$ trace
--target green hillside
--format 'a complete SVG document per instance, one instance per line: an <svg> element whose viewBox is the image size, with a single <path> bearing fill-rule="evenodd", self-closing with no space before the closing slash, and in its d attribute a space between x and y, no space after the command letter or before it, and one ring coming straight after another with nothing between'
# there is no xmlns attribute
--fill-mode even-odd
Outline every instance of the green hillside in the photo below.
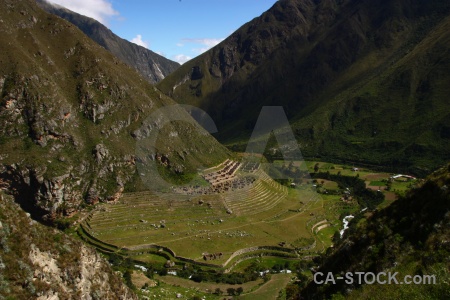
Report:
<svg viewBox="0 0 450 300"><path fill-rule="evenodd" d="M201 167L214 165L224 160L230 153L196 123L180 108L174 110L191 123L179 122L163 125L160 118L145 121L149 116L160 108L176 104L171 99L161 94L133 69L129 67L90 39L72 24L43 11L31 0L2 2L0 16L0 38L4 41L0 45L0 176L10 183L22 205L37 217L52 220L62 215L71 215L86 203L93 203L117 198L123 190L149 189L139 183L139 175L136 171L136 145L145 141L152 132L160 132L156 147L148 149L148 157L157 163L165 177L182 179ZM156 158L165 157L164 164Z"/></svg>
<svg viewBox="0 0 450 300"><path fill-rule="evenodd" d="M375 213L369 217L356 216L345 235L327 254L315 261L318 265L317 271L326 274L331 271L336 277L353 271L355 282L347 285L343 280L336 280L336 284L318 285L311 281L298 295L292 295L291 299L443 299L450 298L449 278L448 269L450 253L449 233L450 209L450 196L448 187L450 186L450 166L447 165L429 176L420 187L412 190L404 197L398 200L386 208ZM355 272L392 273L399 272L396 277L398 285L392 279L391 284L357 284ZM430 275L435 277L435 283L429 284L406 284L403 278L407 275L411 276L411 280L416 276Z"/></svg>
<svg viewBox="0 0 450 300"><path fill-rule="evenodd" d="M198 57L186 63L157 86L165 93L173 97L176 101L200 106L210 114L219 126L218 139L235 149L244 149L262 105L282 105L289 118L304 155L323 159L374 164L426 174L449 160L449 104L447 100L449 75L449 1L405 1L401 0L389 1L315 1L281 0L259 17L244 25L220 44Z"/></svg>

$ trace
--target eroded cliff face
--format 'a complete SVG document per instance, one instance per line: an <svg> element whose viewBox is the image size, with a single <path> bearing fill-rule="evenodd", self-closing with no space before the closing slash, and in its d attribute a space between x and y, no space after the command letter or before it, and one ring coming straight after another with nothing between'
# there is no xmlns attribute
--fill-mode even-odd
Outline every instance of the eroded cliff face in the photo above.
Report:
<svg viewBox="0 0 450 300"><path fill-rule="evenodd" d="M84 199L89 203L110 199L116 193L122 191L125 183L129 181L134 173L134 150L132 142L125 151L114 151L114 144L105 145L100 139L105 139L107 144L110 136L127 135L126 130L136 118L131 111L125 119L119 118L112 120L111 125L99 132L96 125L107 116L116 115L120 108L120 102L124 100L125 92L119 89L107 91L106 84L98 83L94 88L90 83L77 87L80 94L79 103L73 103L59 92L51 78L42 78L34 74L29 77L14 77L10 74L6 74L2 88L3 101L0 106L0 110L3 153L0 157L4 163L0 171L21 198L30 197L25 202L35 198L35 204L41 215L47 219L53 219L59 215L72 215ZM87 135L99 135L98 143L90 139ZM148 109L154 105L150 98L144 107ZM108 97L98 104L98 97ZM17 147L18 140L22 142L22 147ZM91 127L92 132L85 132L86 128Z"/></svg>
<svg viewBox="0 0 450 300"><path fill-rule="evenodd" d="M140 181L135 167L136 143L146 138L145 130L156 130L161 131L159 140L149 157L159 163L156 157L166 157L168 162L162 166L171 174L178 175L220 162L228 155L227 150L196 124L192 125L170 123L157 127L152 121L145 123L148 116L163 107L176 104L171 99L163 95L132 69L91 40L72 24L43 11L32 1L2 1L0 16L0 36L7 42L0 44L0 178L6 181L21 205L35 217L47 221L53 221L61 216L70 216L86 203L114 200L123 192L128 183ZM189 120L189 115L180 109ZM145 124L147 129L140 128Z"/></svg>
<svg viewBox="0 0 450 300"><path fill-rule="evenodd" d="M0 190L0 297L14 296L20 299L37 299L41 300L58 299L138 299L133 293L122 281L119 275L114 273L107 261L92 249L73 239L55 229L46 227L31 219L29 215L24 213L11 196L4 195Z"/></svg>

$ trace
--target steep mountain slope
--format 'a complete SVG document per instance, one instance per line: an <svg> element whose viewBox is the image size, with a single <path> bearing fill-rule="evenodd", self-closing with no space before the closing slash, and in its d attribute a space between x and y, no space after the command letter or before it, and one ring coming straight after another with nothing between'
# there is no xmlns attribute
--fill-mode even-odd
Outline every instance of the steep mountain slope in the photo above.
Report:
<svg viewBox="0 0 450 300"><path fill-rule="evenodd" d="M52 220L61 215L70 215L86 202L94 203L100 200L114 199L125 189L136 185L139 180L139 175L136 170L136 145L146 139L152 132L161 132L155 148L148 148L147 159L155 161L163 170L164 176L172 178L186 176L201 167L219 163L229 155L228 151L191 119L185 111L178 108L174 110L194 123L175 122L165 125L159 115L157 119L145 120L160 108L175 104L171 99L161 94L132 69L87 37L77 28L68 22L41 10L33 0L11 1L1 2L0 20L0 60L0 177L7 181L23 207L32 213L33 217Z"/></svg>
<svg viewBox="0 0 450 300"><path fill-rule="evenodd" d="M324 1L302 0L280 0L270 10L243 26L220 44L202 55L185 64L158 85L164 93L173 97L176 101L200 106L210 113L219 126L218 138L230 144L241 144L249 135L263 105L282 105L291 121L303 153L308 156L320 156L330 159L342 159L398 167L416 167L429 170L437 167L449 158L449 104L447 100L450 62L449 3L443 0L428 1L418 0L330 0Z"/></svg>
<svg viewBox="0 0 450 300"><path fill-rule="evenodd" d="M37 0L38 5L48 12L58 16L70 22L82 30L85 34L126 63L134 68L151 83L155 83L160 81L179 67L179 64L143 47L130 42L119 37L112 32L106 27L97 21L88 17L81 15L57 5L50 4L44 0Z"/></svg>
<svg viewBox="0 0 450 300"><path fill-rule="evenodd" d="M23 212L10 196L5 196L0 190L0 298L7 299L138 299L114 272L106 260L90 248L59 231L42 225L33 220Z"/></svg>
<svg viewBox="0 0 450 300"><path fill-rule="evenodd" d="M336 280L336 284L318 285L311 281L300 295L291 298L296 299L328 299L335 295L333 299L446 299L450 297L449 277L450 251L450 164L433 173L420 187L409 192L407 196L398 200L388 207L374 214L366 219L359 215L354 219L343 239L336 244L329 254L318 260L321 266L315 270L324 274L323 280L330 271L337 277L352 271L354 282L346 284L344 280ZM391 284L358 284L356 272L366 272L393 274L397 272L396 281L391 280ZM406 284L403 278L408 275L412 276L435 275L435 284ZM379 277L381 281L389 278L387 277Z"/></svg>

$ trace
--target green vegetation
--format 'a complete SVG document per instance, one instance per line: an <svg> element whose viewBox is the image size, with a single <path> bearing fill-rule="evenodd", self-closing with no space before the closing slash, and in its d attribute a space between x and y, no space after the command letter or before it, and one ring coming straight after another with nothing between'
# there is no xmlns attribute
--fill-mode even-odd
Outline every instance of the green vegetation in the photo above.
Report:
<svg viewBox="0 0 450 300"><path fill-rule="evenodd" d="M276 161L273 170L280 169L291 170L292 181L300 183L294 188L287 188L277 183L260 169L255 174L257 179L250 188L219 194L195 196L169 194L154 194L150 192L126 193L117 203L99 205L80 226L79 235L108 256L111 263L124 274L128 270L136 271L135 264L147 267L147 278L187 288L192 284L202 284L203 292L209 286L209 292L219 289L223 295L229 292L235 294L239 285L253 284L251 288L244 288L241 297L277 293L284 293L282 285L273 290L271 278L281 270L288 269L303 275L308 273L312 263L311 258L326 252L328 248L340 240L338 232L342 227L342 216L355 213L361 219L359 212L367 202L358 203L357 199L372 195L381 202L384 194L366 189L366 184L371 182L370 177L383 182L389 180L390 174L374 172L360 167L357 173L349 166L317 162L292 162L285 164ZM318 167L317 172L310 174L316 178L304 181L299 179L297 170ZM203 252L214 253L222 252L221 256L211 260L204 260ZM233 257L235 251L256 246L261 246ZM342 201L348 187L354 200ZM322 194L317 194L311 188L315 181ZM258 273L269 269L272 274L261 277ZM176 270L177 277L166 275L169 270ZM158 293L159 289L147 288L150 294ZM165 267L167 261L175 262L172 268ZM286 275L282 283L288 282L290 277ZM232 214L227 214L227 208L233 210ZM374 206L385 205L377 201ZM176 284L175 280L186 280ZM245 175L239 171L238 176ZM166 284L164 289L170 289Z"/></svg>
<svg viewBox="0 0 450 300"><path fill-rule="evenodd" d="M354 177L338 175L334 175L329 173L317 173L313 176L319 178L323 178L337 182L340 188L348 191L357 198L358 202L362 208L369 207L367 208L373 209L380 204L381 204L384 199L384 197L382 193L377 192L367 189L364 180L360 179L358 175Z"/></svg>
<svg viewBox="0 0 450 300"><path fill-rule="evenodd" d="M450 181L450 164L434 173L421 185L407 192L405 196L367 218L357 217L343 240L339 240L332 251L316 261L320 263L319 270L339 274L343 274L349 271L356 272L398 272L398 280L402 282L405 275L436 275L436 284L398 285L392 284L354 285L348 285L338 280L336 285L317 285L312 282L302 291L301 296L313 299L331 298L336 299L359 299L363 298L378 299L407 299L413 297L425 299L447 299L450 295L450 290L448 284L448 261L450 250L444 242L449 235L449 222L450 196L448 188ZM296 295L290 299L298 299Z"/></svg>
<svg viewBox="0 0 450 300"><path fill-rule="evenodd" d="M30 206L35 217L48 223L74 213L86 203L90 204L114 198L125 187L130 190L142 190L150 188L140 180L142 172L136 173L136 165L143 159L137 156L137 146L145 142L153 122L145 120L161 108L176 104L173 100L163 95L132 69L85 35L73 25L40 9L33 0L8 1L0 13L2 23L0 37L10 42L0 44L0 111L1 177L9 179L20 194L16 198ZM158 165L163 176L176 182L190 180L199 168L215 165L230 156L230 152L207 133L182 109L174 110L194 124L186 124L180 121L161 125L155 147L145 148L146 157Z"/></svg>
<svg viewBox="0 0 450 300"><path fill-rule="evenodd" d="M259 289L251 293L243 295L238 299L248 299L250 300L255 299L268 300L273 299L277 299L277 298L283 290L283 288L291 279L291 275L287 274L279 274L277 275L273 275L269 282Z"/></svg>
<svg viewBox="0 0 450 300"><path fill-rule="evenodd" d="M303 229L309 217L304 211L306 207L320 207L314 202L319 200L313 192L306 189L289 191L272 180L260 170L260 178L249 188L221 195L186 196L170 194L160 196L147 192L125 194L120 202L112 205L102 205L88 219L82 230L89 231L89 235L100 241L120 247L126 247L137 251L147 244L152 244L169 247L177 255L203 262L202 252L217 253L222 252L224 256L209 263L222 264L236 251L243 248L257 246L271 246L273 253L277 252L278 243L284 240L288 243L294 238L311 236ZM232 214L227 214L227 209L231 210ZM271 252L270 248L263 251Z"/></svg>
<svg viewBox="0 0 450 300"><path fill-rule="evenodd" d="M338 3L279 1L267 12L243 26L220 44L185 64L158 84L158 88L179 102L199 106L208 112L218 125L219 132L216 136L234 151L244 151L262 106L280 105L284 107L304 156L343 163L368 164L394 172L414 173L422 177L450 159L450 135L449 76L450 60L446 50L449 46L449 2L445 0L404 2L396 0L382 3L366 0L355 3L342 1ZM281 152L273 151L272 157L277 158ZM277 146L271 140L269 148Z"/></svg>
<svg viewBox="0 0 450 300"><path fill-rule="evenodd" d="M450 158L449 55L449 1L385 1L383 8L375 1L278 1L269 12L247 24L218 46L187 63L154 88L138 74L64 20L41 11L32 0L5 0L1 11L0 50L0 187L13 194L21 209L11 198L0 193L0 299L53 298L69 298L81 292L95 299L127 298L131 290L142 298L173 299L181 297L219 299L225 296L253 299L340 298L450 299L448 276L449 256L449 205L450 165L431 175L427 181L397 178L388 172L424 174ZM235 190L196 194L190 189L209 187L199 171L235 156L196 124L145 119L160 108L175 104L171 97L180 102L197 105L211 114L221 130L217 136L232 150L243 149L262 105L283 105L302 151L311 161L280 161L282 150L272 133L262 159L274 164L270 167L262 167L249 174L241 170L235 174L238 180L255 179ZM429 286L333 285L317 286L309 280L316 270L342 274L349 271L377 272L391 270L403 275L436 274L439 284ZM154 175L138 167L153 162L162 177L172 185L186 185L184 191L156 193ZM20 209L28 210L33 218L56 225L54 231L35 222ZM160 133L153 148L146 140L152 131ZM344 216L354 216L341 239ZM188 113L178 107L173 113L192 121ZM92 25L91 20L80 19L82 30ZM88 247L66 235L75 233ZM133 46L123 54L142 53Z"/></svg>

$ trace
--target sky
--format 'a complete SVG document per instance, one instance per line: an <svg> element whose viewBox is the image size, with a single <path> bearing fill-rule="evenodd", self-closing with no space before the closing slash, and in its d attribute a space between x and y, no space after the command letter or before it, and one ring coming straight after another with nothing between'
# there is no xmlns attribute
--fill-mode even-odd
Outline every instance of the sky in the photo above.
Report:
<svg viewBox="0 0 450 300"><path fill-rule="evenodd" d="M271 7L278 0L47 0L50 2L58 4L76 12L98 20L120 37L147 48L169 59L182 63L195 57L219 43L245 23L260 15Z"/></svg>

